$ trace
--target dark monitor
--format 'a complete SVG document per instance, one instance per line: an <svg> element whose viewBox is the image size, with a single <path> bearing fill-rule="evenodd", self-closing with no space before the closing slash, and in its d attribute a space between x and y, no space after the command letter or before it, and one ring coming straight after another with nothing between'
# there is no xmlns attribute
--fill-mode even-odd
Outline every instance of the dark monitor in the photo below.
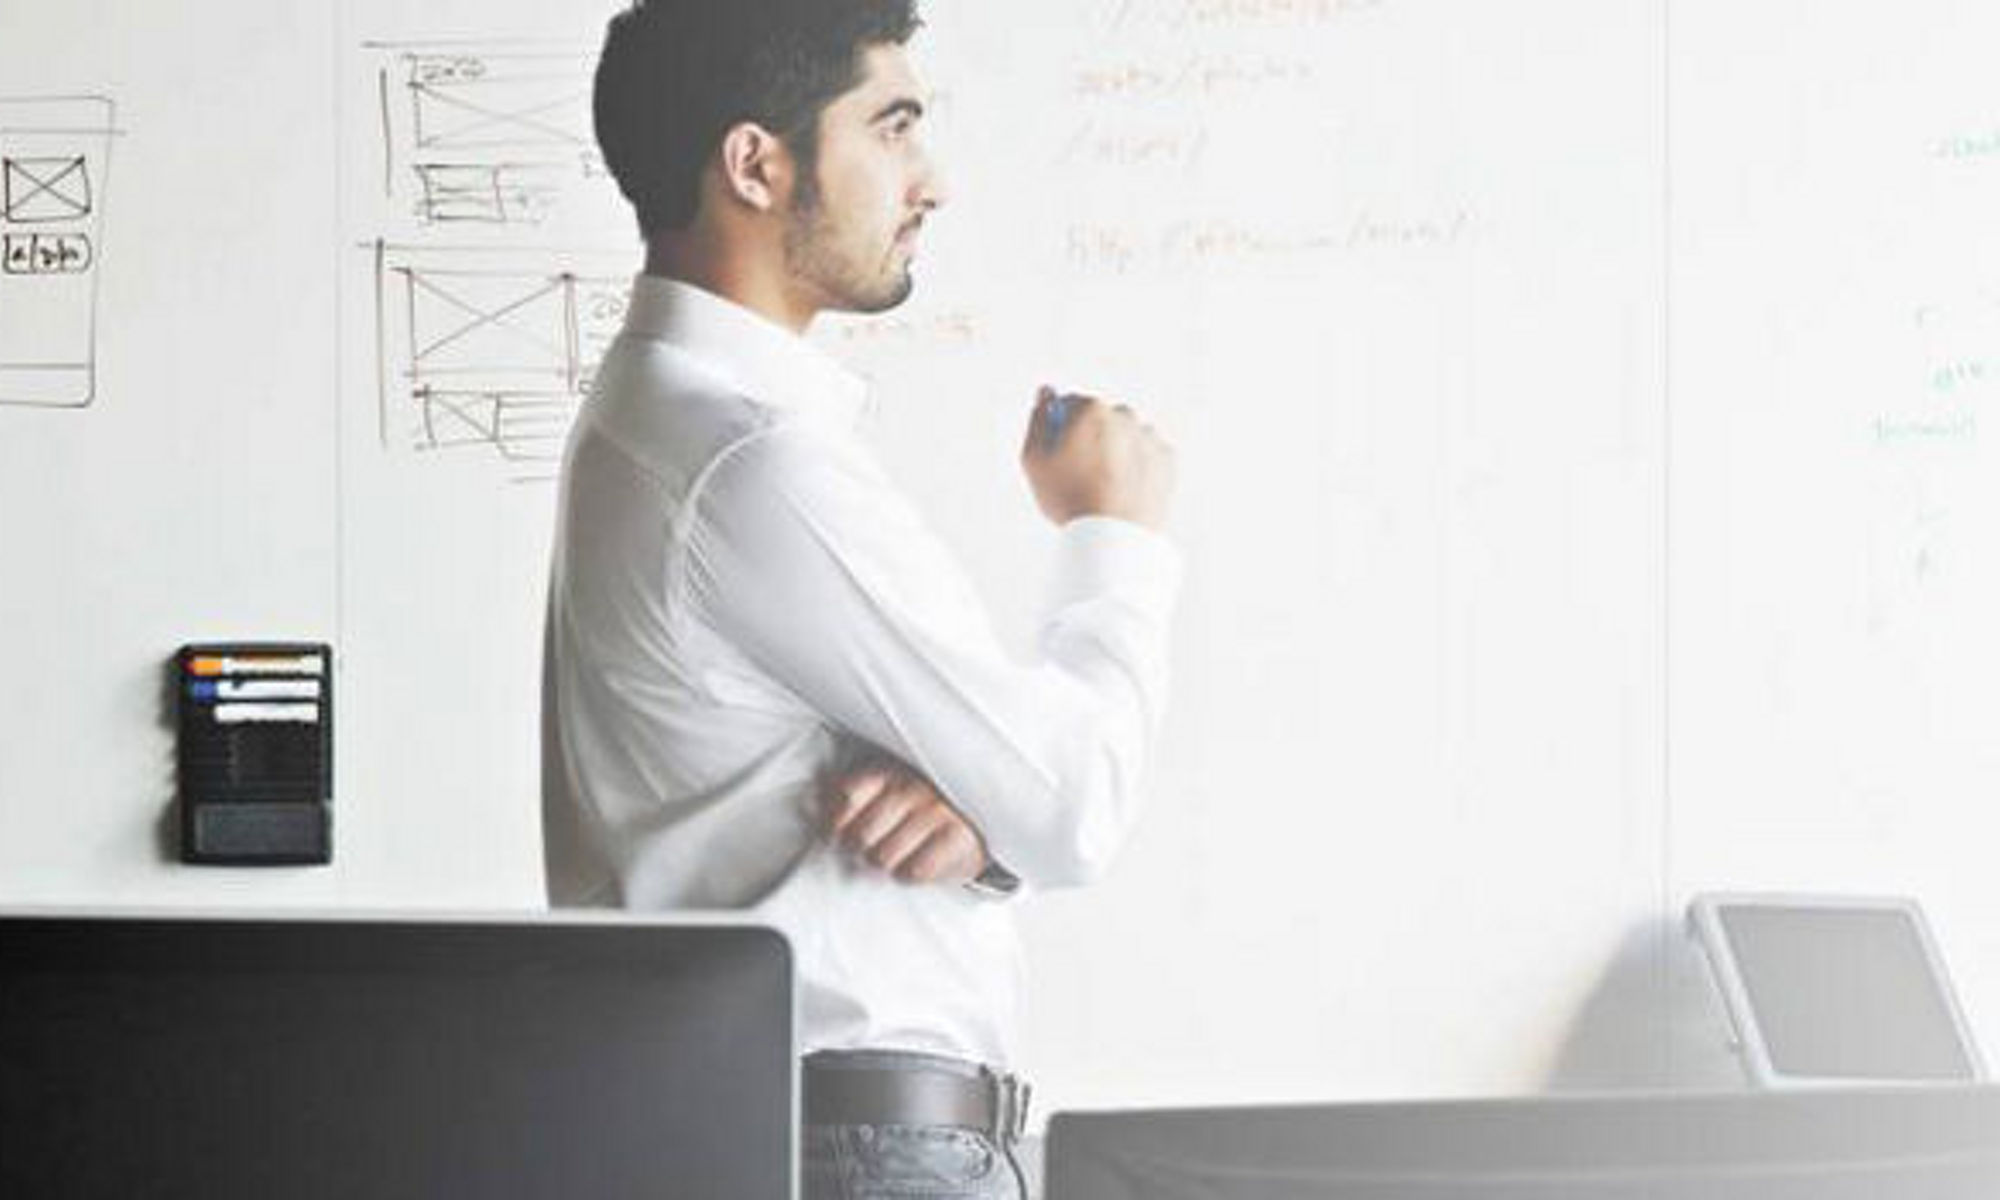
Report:
<svg viewBox="0 0 2000 1200"><path fill-rule="evenodd" d="M793 1194L795 1082L791 960L780 934L752 926L525 918L520 921L282 920L0 916L0 1195L11 1197L388 1200L392 1198L535 1200L719 1196L781 1200Z"/></svg>

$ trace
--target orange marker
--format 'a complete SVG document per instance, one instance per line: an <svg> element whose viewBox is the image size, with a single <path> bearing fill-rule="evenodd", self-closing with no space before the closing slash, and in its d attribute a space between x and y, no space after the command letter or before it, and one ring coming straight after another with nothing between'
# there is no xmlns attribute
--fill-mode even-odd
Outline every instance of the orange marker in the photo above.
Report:
<svg viewBox="0 0 2000 1200"><path fill-rule="evenodd" d="M325 672L323 659L318 655L302 656L196 657L190 662L189 670L192 675L206 677L225 675L321 675Z"/></svg>

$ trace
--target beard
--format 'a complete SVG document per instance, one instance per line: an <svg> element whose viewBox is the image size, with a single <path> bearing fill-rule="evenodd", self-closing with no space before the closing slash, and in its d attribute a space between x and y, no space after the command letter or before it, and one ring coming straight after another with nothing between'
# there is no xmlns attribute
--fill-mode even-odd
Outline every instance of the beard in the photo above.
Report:
<svg viewBox="0 0 2000 1200"><path fill-rule="evenodd" d="M845 244L848 239L822 203L816 179L809 173L802 177L786 216L783 245L787 274L817 291L828 309L868 314L884 312L902 304L913 292L914 280L907 264L899 266L890 263L895 247L872 261L862 248Z"/></svg>

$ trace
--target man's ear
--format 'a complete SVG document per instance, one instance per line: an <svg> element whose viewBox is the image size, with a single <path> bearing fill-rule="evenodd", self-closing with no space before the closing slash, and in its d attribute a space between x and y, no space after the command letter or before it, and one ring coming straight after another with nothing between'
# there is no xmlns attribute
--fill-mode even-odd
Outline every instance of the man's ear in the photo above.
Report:
<svg viewBox="0 0 2000 1200"><path fill-rule="evenodd" d="M790 191L793 166L790 154L780 138L756 123L745 121L732 127L723 135L718 154L724 184L730 196L760 212L773 211Z"/></svg>

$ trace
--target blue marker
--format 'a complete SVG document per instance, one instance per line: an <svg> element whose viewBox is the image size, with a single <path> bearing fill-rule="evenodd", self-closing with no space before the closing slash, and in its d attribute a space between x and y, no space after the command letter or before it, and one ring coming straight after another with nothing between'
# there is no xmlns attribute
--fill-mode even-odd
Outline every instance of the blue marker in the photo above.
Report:
<svg viewBox="0 0 2000 1200"><path fill-rule="evenodd" d="M1042 432L1042 448L1044 452L1053 452L1060 443L1065 427L1074 407L1082 398L1072 393L1056 393L1047 401L1044 414Z"/></svg>
<svg viewBox="0 0 2000 1200"><path fill-rule="evenodd" d="M318 699L320 695L320 683L316 680L196 680L188 683L188 696L199 701L233 700Z"/></svg>

